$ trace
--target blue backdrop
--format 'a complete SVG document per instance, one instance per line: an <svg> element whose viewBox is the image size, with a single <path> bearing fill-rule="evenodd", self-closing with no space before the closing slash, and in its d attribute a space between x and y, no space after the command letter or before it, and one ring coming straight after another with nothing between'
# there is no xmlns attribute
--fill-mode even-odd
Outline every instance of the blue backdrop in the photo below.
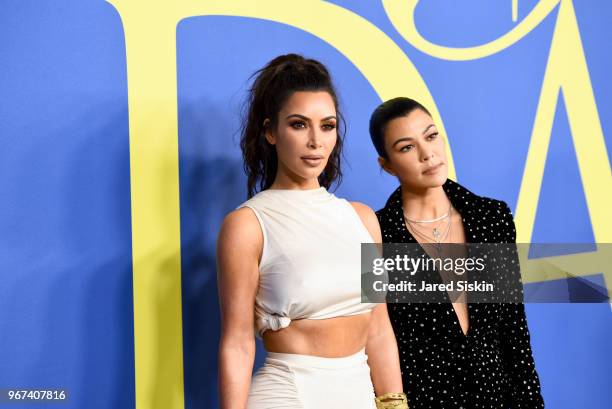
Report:
<svg viewBox="0 0 612 409"><path fill-rule="evenodd" d="M126 46L126 17L119 8L101 0L3 0L0 4L0 189L0 388L62 388L69 391L70 400L60 407L149 407L137 398L136 352L133 272L134 165L130 166L130 112L128 70L131 48ZM277 55L296 51L327 64L336 82L347 123L345 179L335 193L380 209L398 182L379 170L367 130L369 115L382 99L364 72L341 51L316 35L286 23L225 13L182 18L175 27L177 136L180 212L180 245L183 378L178 400L187 408L217 408L217 355L219 320L215 264L215 241L222 218L247 197L238 142L241 110L249 75ZM380 1L337 1L329 2L368 21L388 37L414 65L434 99L451 146L457 180L476 193L505 200L513 210L517 209L552 43L561 5L555 5L530 32L501 50L479 58L452 60L433 55L408 38ZM609 302L589 304L527 304L527 311L536 363L547 408L610 408L612 311ZM595 224L575 143L585 136L571 127L566 91L562 89L554 109L539 194L530 239L535 242L596 242ZM539 3L533 0L451 2L433 0L417 4L413 18L421 36L430 42L458 49L493 42L519 25ZM597 118L605 150L610 151L612 140L612 90L608 76L612 69L610 48L612 5L603 0L561 0L561 4L572 4L584 52L569 57L587 65ZM609 209L611 201L608 153L601 151L607 173L598 175ZM296 19L309 6L295 4ZM153 397L151 406L180 407L166 404ZM264 351L259 345L256 365L260 365ZM45 403L27 403L23 407L46 407ZM146 12L131 21L149 18ZM338 25L339 31L355 29ZM603 273L594 278L604 283ZM608 223L601 230L612 231Z"/></svg>

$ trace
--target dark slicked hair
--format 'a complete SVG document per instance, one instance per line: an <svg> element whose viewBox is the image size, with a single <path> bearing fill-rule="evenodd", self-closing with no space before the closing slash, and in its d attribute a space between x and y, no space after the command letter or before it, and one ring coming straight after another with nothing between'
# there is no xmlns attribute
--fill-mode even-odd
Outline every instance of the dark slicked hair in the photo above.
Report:
<svg viewBox="0 0 612 409"><path fill-rule="evenodd" d="M369 130L372 142L379 156L388 159L387 153L385 149L385 134L386 128L390 122L394 119L409 115L414 110L419 109L431 116L430 112L422 105L418 102L412 99L405 97L398 97L382 103L375 109L371 116L369 126Z"/></svg>

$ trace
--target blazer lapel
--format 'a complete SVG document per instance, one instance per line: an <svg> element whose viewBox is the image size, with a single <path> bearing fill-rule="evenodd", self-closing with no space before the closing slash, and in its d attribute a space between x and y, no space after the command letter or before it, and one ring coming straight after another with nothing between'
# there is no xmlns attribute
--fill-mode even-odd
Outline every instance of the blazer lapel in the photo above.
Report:
<svg viewBox="0 0 612 409"><path fill-rule="evenodd" d="M475 204L478 200L478 197L470 191L457 183L449 179L443 184L443 188L449 199L453 207L458 211L462 218L466 240L467 243L472 243L479 242L479 238L476 230L477 222L475 213L473 210Z"/></svg>

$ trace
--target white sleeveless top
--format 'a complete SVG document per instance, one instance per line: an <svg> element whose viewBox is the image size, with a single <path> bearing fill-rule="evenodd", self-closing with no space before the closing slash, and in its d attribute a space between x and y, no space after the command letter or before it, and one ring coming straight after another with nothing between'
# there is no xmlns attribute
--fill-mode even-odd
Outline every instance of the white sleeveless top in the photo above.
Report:
<svg viewBox="0 0 612 409"><path fill-rule="evenodd" d="M259 221L264 239L262 255L259 267L260 275L255 304L255 328L259 338L267 329L276 330L287 327L293 319L322 319L366 313L377 305L373 303L361 303L361 243L373 243L371 235L350 203L331 194L324 187L315 189L303 190L286 190L270 189L260 192L239 206L252 208Z"/></svg>

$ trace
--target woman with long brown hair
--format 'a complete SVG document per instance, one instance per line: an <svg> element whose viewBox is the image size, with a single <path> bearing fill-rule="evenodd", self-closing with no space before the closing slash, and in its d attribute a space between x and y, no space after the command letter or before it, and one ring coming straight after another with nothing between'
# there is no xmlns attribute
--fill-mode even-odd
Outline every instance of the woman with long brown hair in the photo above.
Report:
<svg viewBox="0 0 612 409"><path fill-rule="evenodd" d="M399 403L406 407L401 382L397 348L385 304L361 303L360 246L361 242L380 242L380 232L375 214L365 205L339 198L326 190L341 177L342 120L335 91L328 70L319 62L292 54L278 57L257 72L251 89L247 115L243 128L241 143L248 180L248 200L227 216L223 223L218 240L218 281L222 319L222 331L219 354L219 381L222 408L337 408L368 409ZM261 337L268 354L264 364L252 378L256 336Z"/></svg>

